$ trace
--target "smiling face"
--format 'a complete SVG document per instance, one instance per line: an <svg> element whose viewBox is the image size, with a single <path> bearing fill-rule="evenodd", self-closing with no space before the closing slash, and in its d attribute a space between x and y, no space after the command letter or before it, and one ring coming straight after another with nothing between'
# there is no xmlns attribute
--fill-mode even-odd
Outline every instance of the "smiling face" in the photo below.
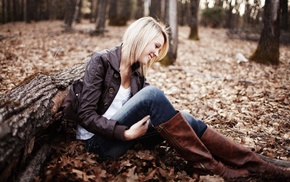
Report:
<svg viewBox="0 0 290 182"><path fill-rule="evenodd" d="M164 38L162 34L160 34L153 39L153 40L148 43L142 52L138 60L141 63L139 64L145 65L153 58L157 57L161 49L164 44Z"/></svg>

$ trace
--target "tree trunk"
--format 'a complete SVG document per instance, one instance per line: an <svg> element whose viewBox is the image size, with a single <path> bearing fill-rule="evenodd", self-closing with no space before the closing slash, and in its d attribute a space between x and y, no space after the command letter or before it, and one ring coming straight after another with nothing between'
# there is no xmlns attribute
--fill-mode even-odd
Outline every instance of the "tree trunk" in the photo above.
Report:
<svg viewBox="0 0 290 182"><path fill-rule="evenodd" d="M165 56L166 57L159 62L164 65L171 65L175 62L177 57L178 41L178 31L177 12L177 0L170 0L166 2L166 22L169 26L169 44L170 42L168 54Z"/></svg>
<svg viewBox="0 0 290 182"><path fill-rule="evenodd" d="M149 10L149 16L150 16L158 20L161 18L161 2L160 0L156 1L157 0L151 0L151 2Z"/></svg>
<svg viewBox="0 0 290 182"><path fill-rule="evenodd" d="M91 9L90 20L91 23L96 22L97 10L97 8L98 0L90 0L91 5L90 8Z"/></svg>
<svg viewBox="0 0 290 182"><path fill-rule="evenodd" d="M103 34L105 31L106 14L106 0L99 0L98 3L97 7L98 9L97 11L98 13L96 21L96 26L95 33L98 34Z"/></svg>
<svg viewBox="0 0 290 182"><path fill-rule="evenodd" d="M118 16L117 11L117 1L113 0L110 0L110 4L109 15L109 25L114 25L115 23L114 21L117 16Z"/></svg>
<svg viewBox="0 0 290 182"><path fill-rule="evenodd" d="M130 9L131 9L131 4L130 0L122 0L114 1L116 0L111 0L110 2L109 19L109 25L114 26L125 26L130 18L130 11L127 10Z"/></svg>
<svg viewBox="0 0 290 182"><path fill-rule="evenodd" d="M7 17L7 22L11 22L12 21L11 12L11 1L9 0L6 1L7 5L6 7Z"/></svg>
<svg viewBox="0 0 290 182"><path fill-rule="evenodd" d="M76 0L67 0L66 7L65 19L64 22L66 26L66 30L68 31L72 29L73 21L74 21L75 13L76 7L75 9L77 2L76 4Z"/></svg>
<svg viewBox="0 0 290 182"><path fill-rule="evenodd" d="M30 23L31 21L30 10L29 5L30 7L30 0L24 0L24 7L23 5L24 13L24 20L26 23Z"/></svg>
<svg viewBox="0 0 290 182"><path fill-rule="evenodd" d="M80 10L81 6L80 8L81 2L80 4L81 0L76 0L75 3L74 11L73 16L72 23L70 28L72 29L75 25L77 22L78 17L79 19L80 13L79 15Z"/></svg>
<svg viewBox="0 0 290 182"><path fill-rule="evenodd" d="M260 39L256 50L250 58L252 61L264 64L269 64L278 65L279 63L279 42L280 32L279 19L280 11L279 0L266 0L265 3L263 20L264 26L262 30Z"/></svg>
<svg viewBox="0 0 290 182"><path fill-rule="evenodd" d="M6 10L5 6L6 8L6 3L5 2L7 1L3 0L2 1L2 10L1 8L2 12L2 19L1 20L2 24L6 23L6 11L4 10Z"/></svg>
<svg viewBox="0 0 290 182"><path fill-rule="evenodd" d="M288 0L282 0L280 1L281 7L281 29L287 31L288 29Z"/></svg>
<svg viewBox="0 0 290 182"><path fill-rule="evenodd" d="M227 16L226 21L226 28L227 28L231 29L232 27L232 15L233 17L232 10L233 12L232 0L230 0L227 2L228 4Z"/></svg>
<svg viewBox="0 0 290 182"><path fill-rule="evenodd" d="M81 9L82 9L83 4L83 0L78 0L77 4L76 9L77 14L76 15L75 22L80 23L81 23L82 13Z"/></svg>
<svg viewBox="0 0 290 182"><path fill-rule="evenodd" d="M198 14L199 4L199 0L191 0L190 3L190 11L189 11L191 16L189 17L191 17L191 21L189 21L190 31L189 39L192 40L199 40L198 29Z"/></svg>
<svg viewBox="0 0 290 182"><path fill-rule="evenodd" d="M139 18L143 17L144 11L144 5L143 0L137 0L137 4L135 16L134 15L135 19L139 19Z"/></svg>
<svg viewBox="0 0 290 182"><path fill-rule="evenodd" d="M60 125L60 119L62 115L61 109L61 105L70 85L74 79L78 79L83 76L85 65L78 65L62 72L51 74L52 75L40 74L36 75L31 81L26 81L21 85L4 95L0 95L0 177L1 181L13 181L19 173L27 171L26 166L35 153L37 153L38 149L45 144L43 134L47 135L47 130L53 125ZM57 126L52 133L51 131L48 142L54 139L58 128Z"/></svg>
<svg viewBox="0 0 290 182"><path fill-rule="evenodd" d="M250 5L249 0L246 0L245 3L245 11L243 16L244 24L246 24L246 25L250 23Z"/></svg>
<svg viewBox="0 0 290 182"><path fill-rule="evenodd" d="M188 23L188 18L191 16L187 16L191 13L188 12L189 8L188 9L189 3L190 2L184 1L186 2L180 1L178 1L178 15L179 13L178 20L178 25L183 26L188 25L189 21Z"/></svg>

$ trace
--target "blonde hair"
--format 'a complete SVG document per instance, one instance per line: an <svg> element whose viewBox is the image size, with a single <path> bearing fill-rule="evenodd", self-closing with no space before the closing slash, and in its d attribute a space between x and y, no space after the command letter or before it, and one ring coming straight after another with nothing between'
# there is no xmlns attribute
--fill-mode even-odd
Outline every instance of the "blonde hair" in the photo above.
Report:
<svg viewBox="0 0 290 182"><path fill-rule="evenodd" d="M158 57L156 57L150 60L147 65L143 66L142 64L140 68L140 73L145 76L148 69L154 62L159 61L165 57L168 51L169 46L168 35L166 27L162 24L156 21L154 18L150 17L142 17L131 24L127 29L123 37L122 44L123 42L122 49L122 53L125 58L126 58L127 64L128 65L132 65L137 59L141 54L148 43L154 39L156 37L160 35L163 35L164 39L164 44L160 50Z"/></svg>

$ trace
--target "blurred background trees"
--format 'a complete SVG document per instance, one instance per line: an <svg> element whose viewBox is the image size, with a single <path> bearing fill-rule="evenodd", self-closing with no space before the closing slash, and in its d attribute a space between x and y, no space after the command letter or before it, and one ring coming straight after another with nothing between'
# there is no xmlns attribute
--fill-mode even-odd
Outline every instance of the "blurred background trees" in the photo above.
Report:
<svg viewBox="0 0 290 182"><path fill-rule="evenodd" d="M103 34L106 30L106 26L126 26L129 21L145 16L151 16L161 21L170 26L170 37L173 41L173 47L170 51L171 57L168 63L172 64L176 58L177 42L175 39L178 31L178 26L190 26L189 39L196 40L203 39L198 36L198 26L204 26L214 28L223 28L228 29L228 36L235 37L258 41L259 45L257 49L250 58L254 61L257 60L262 63L279 64L279 43L290 43L289 20L289 8L290 4L288 0L67 0L63 1L53 0L0 0L0 20L2 24L11 22L24 21L28 23L46 20L60 20L64 22L65 30L73 30L74 25L88 19L91 23L95 23L95 28L94 33ZM258 54L265 54L264 50L267 53L274 51L274 55L266 55L272 59L265 60L265 56L261 58ZM262 44L266 45L266 49ZM275 30L271 32L270 29Z"/></svg>

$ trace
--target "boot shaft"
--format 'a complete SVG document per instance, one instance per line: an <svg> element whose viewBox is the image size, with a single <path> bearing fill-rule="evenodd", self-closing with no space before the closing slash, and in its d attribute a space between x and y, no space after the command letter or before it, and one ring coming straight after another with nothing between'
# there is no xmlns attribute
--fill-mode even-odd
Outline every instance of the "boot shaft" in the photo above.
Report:
<svg viewBox="0 0 290 182"><path fill-rule="evenodd" d="M230 164L234 166L246 169L252 173L260 175L266 175L273 176L274 178L289 179L290 182L290 170L271 164L263 160L257 155L253 152L240 144L233 141L227 138L213 129L208 127L201 138L201 140L212 154L216 156L220 159L225 163Z"/></svg>
<svg viewBox="0 0 290 182"><path fill-rule="evenodd" d="M173 117L173 118L166 122L160 125L155 127L155 128L166 141L186 160L192 163L193 167L199 169L208 170L226 179L233 179L248 176L248 170L240 170L230 169L223 165L222 163L215 160L212 155L207 148L201 141L194 131L185 119L180 112Z"/></svg>

